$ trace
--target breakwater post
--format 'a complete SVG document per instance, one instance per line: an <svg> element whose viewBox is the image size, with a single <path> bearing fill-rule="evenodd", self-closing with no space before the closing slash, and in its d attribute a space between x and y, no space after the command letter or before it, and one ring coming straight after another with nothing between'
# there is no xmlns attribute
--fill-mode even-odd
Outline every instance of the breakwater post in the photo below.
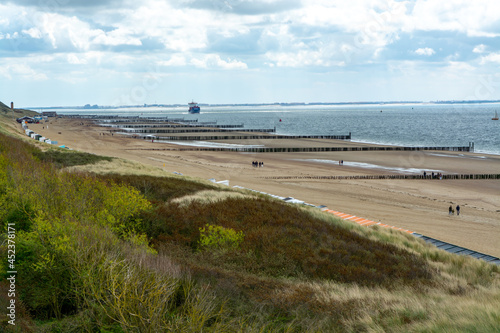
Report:
<svg viewBox="0 0 500 333"><path fill-rule="evenodd" d="M388 180L397 179L408 180L412 179L416 180L421 179L431 179L429 176L425 177L421 175L387 174L389 175L362 175L340 176L274 176L264 177L264 179L283 180L300 179L323 180ZM443 174L441 179L454 180L475 180L496 179L500 179L500 174Z"/></svg>
<svg viewBox="0 0 500 333"><path fill-rule="evenodd" d="M176 151L233 151L240 152L263 153L275 153L306 152L337 152L360 151L425 151L423 150L432 151L445 151L466 152L470 152L470 147L410 147L388 146L386 147L374 146L368 147L259 147L257 148L253 147L227 148L199 147L179 148L140 148L137 150L153 150Z"/></svg>

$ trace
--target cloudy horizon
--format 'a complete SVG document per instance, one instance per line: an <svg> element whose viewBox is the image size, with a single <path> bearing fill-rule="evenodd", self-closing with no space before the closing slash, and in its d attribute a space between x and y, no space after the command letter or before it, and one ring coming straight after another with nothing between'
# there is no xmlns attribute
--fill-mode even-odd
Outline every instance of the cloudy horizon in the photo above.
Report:
<svg viewBox="0 0 500 333"><path fill-rule="evenodd" d="M433 0L402 1L250 0L147 0L139 2L126 0L8 0L0 4L0 65L1 90L0 100L6 103L13 101L20 106L172 104L183 104L194 99L201 103L347 102L380 101L491 100L500 98L500 2L491 0L468 1L456 0L444 2Z"/></svg>

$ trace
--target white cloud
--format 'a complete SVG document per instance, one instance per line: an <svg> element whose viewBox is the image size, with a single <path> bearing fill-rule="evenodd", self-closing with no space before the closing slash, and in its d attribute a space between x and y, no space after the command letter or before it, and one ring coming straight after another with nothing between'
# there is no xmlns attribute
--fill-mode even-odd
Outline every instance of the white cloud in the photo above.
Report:
<svg viewBox="0 0 500 333"><path fill-rule="evenodd" d="M463 74L466 72L473 72L476 68L468 63L467 62L453 61L448 61L448 66L444 68L451 73L453 73L459 75Z"/></svg>
<svg viewBox="0 0 500 333"><path fill-rule="evenodd" d="M88 23L82 21L76 17L67 17L59 14L47 13L42 15L39 29L48 39L54 49L72 47L81 50L88 50L90 47L92 39L102 33L102 30L91 28Z"/></svg>
<svg viewBox="0 0 500 333"><path fill-rule="evenodd" d="M492 63L499 63L500 65L500 53L491 53L487 55L482 57L481 58L480 64L485 65L483 64Z"/></svg>
<svg viewBox="0 0 500 333"><path fill-rule="evenodd" d="M95 51L89 51L84 53L67 53L66 58L67 63L74 65L88 65L90 64L97 65L101 64L102 59L105 58L109 61L115 61L110 59L114 56L105 56L105 54L101 52ZM61 62L61 59L56 60Z"/></svg>
<svg viewBox="0 0 500 333"><path fill-rule="evenodd" d="M28 35L33 38L38 39L42 38L42 34L40 30L37 28L34 27L26 30L21 31L23 32L23 33Z"/></svg>
<svg viewBox="0 0 500 333"><path fill-rule="evenodd" d="M476 53L484 53L486 49L486 45L482 44L481 44L474 47L473 52Z"/></svg>
<svg viewBox="0 0 500 333"><path fill-rule="evenodd" d="M17 78L24 80L43 81L48 79L47 74L35 70L28 65L20 62L14 62L16 63L11 63L0 66L0 75L1 75L8 79Z"/></svg>
<svg viewBox="0 0 500 333"><path fill-rule="evenodd" d="M430 56L436 53L435 52L432 48L425 47L427 48L419 48L416 50L415 51L416 54L421 55Z"/></svg>
<svg viewBox="0 0 500 333"><path fill-rule="evenodd" d="M162 66L166 66L168 67L173 66L177 67L178 66L185 66L187 63L185 56L184 56L180 54L174 54L167 60L158 61L158 65Z"/></svg>
<svg viewBox="0 0 500 333"><path fill-rule="evenodd" d="M117 29L105 34L103 31L99 31L98 35L92 39L92 43L106 45L114 46L121 45L132 45L139 46L143 44L140 39L136 37L132 36L132 34L124 29Z"/></svg>
<svg viewBox="0 0 500 333"><path fill-rule="evenodd" d="M126 27L137 35L159 40L167 49L179 52L186 52L193 50L204 48L207 46L207 27L214 22L211 13L192 9L184 10L172 7L167 2L152 0L142 2L140 7L133 11L123 12L124 17L117 25L122 28Z"/></svg>
<svg viewBox="0 0 500 333"><path fill-rule="evenodd" d="M215 54L208 54L201 57L191 59L190 63L196 67L208 69L217 69L232 70L236 70L247 69L247 65L240 61L232 59L225 60L221 59L219 55Z"/></svg>
<svg viewBox="0 0 500 333"><path fill-rule="evenodd" d="M331 54L326 51L328 48L316 50L299 50L296 52L270 52L266 53L266 56L270 62L270 63L279 67L295 67L293 68L312 66L328 67L333 66L345 66L345 61L343 60L335 59Z"/></svg>
<svg viewBox="0 0 500 333"><path fill-rule="evenodd" d="M465 33L470 36L480 36L491 37L498 34L491 31L497 24L500 19L500 2L493 0L480 0L476 1L460 0L450 0L446 1L436 0L421 0L415 2L412 12L405 18L403 30L410 32L417 30L428 31L457 31Z"/></svg>

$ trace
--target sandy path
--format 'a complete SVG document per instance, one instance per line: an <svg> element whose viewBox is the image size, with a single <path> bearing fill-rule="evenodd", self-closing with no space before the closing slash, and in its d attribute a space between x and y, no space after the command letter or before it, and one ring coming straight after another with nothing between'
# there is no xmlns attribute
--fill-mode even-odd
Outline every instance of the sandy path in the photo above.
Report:
<svg viewBox="0 0 500 333"><path fill-rule="evenodd" d="M237 185L283 196L290 196L317 205L325 205L332 209L403 228L458 245L500 257L500 180L334 180L290 179L267 179L276 176L311 176L389 174L397 173L396 168L429 170L439 170L445 173L500 173L500 156L490 156L482 154L443 152L341 152L319 153L250 153L147 150L153 148L177 148L181 146L129 138L118 135L111 135L108 129L97 126L85 120L53 119L49 123L30 125L31 129L62 144L78 150L133 160L191 176L206 179L229 180L231 186ZM246 142L227 142L242 144L259 144L267 146L332 146L361 145L357 143L315 140L250 140ZM448 208L451 203L454 208L458 202L462 208L460 216L448 216ZM264 161L265 168L251 167L251 161ZM370 168L360 168L358 163L373 164ZM339 166L337 160L345 160L344 166ZM333 163L321 163L316 160L329 160Z"/></svg>

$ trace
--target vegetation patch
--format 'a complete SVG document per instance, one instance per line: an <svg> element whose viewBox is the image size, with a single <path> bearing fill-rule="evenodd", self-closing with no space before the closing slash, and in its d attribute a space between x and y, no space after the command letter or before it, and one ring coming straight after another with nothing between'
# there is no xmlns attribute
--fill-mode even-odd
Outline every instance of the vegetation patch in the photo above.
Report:
<svg viewBox="0 0 500 333"><path fill-rule="evenodd" d="M101 161L110 161L113 159L110 157L102 156L83 152L73 151L64 151L53 149L51 149L46 151L36 150L33 153L35 157L42 161L51 163L60 168L81 165L94 164Z"/></svg>
<svg viewBox="0 0 500 333"><path fill-rule="evenodd" d="M412 285L426 284L431 281L433 273L424 260L417 256L392 245L374 241L338 226L313 218L306 212L297 207L279 203L272 200L256 198L252 200L237 198L228 198L227 200L206 204L194 202L189 206L180 206L176 204L162 205L142 217L145 231L157 246L168 243L174 243L190 248L194 256L203 236L201 232L207 223L240 232L246 236L237 250L227 252L224 257L203 258L207 265L214 265L269 277L302 277L314 279L326 279L344 283L355 283L368 286L389 286L401 283Z"/></svg>
<svg viewBox="0 0 500 333"><path fill-rule="evenodd" d="M202 203L213 203L219 201L223 201L229 198L242 198L250 200L255 197L238 192L230 191L223 191L219 189L217 190L210 190L200 191L195 193L191 195L179 197L170 201L173 203L177 203L181 206L188 206L195 201Z"/></svg>
<svg viewBox="0 0 500 333"><path fill-rule="evenodd" d="M132 175L110 174L98 175L99 179L120 184L125 184L133 187L140 191L143 195L151 201L158 202L163 202L193 194L199 191L216 189L216 187L212 185L175 177L158 177L142 175Z"/></svg>
<svg viewBox="0 0 500 333"><path fill-rule="evenodd" d="M243 232L241 231L237 232L233 229L215 225L206 224L206 226L199 229L200 231L199 248L219 251L234 250L238 249L244 238Z"/></svg>

